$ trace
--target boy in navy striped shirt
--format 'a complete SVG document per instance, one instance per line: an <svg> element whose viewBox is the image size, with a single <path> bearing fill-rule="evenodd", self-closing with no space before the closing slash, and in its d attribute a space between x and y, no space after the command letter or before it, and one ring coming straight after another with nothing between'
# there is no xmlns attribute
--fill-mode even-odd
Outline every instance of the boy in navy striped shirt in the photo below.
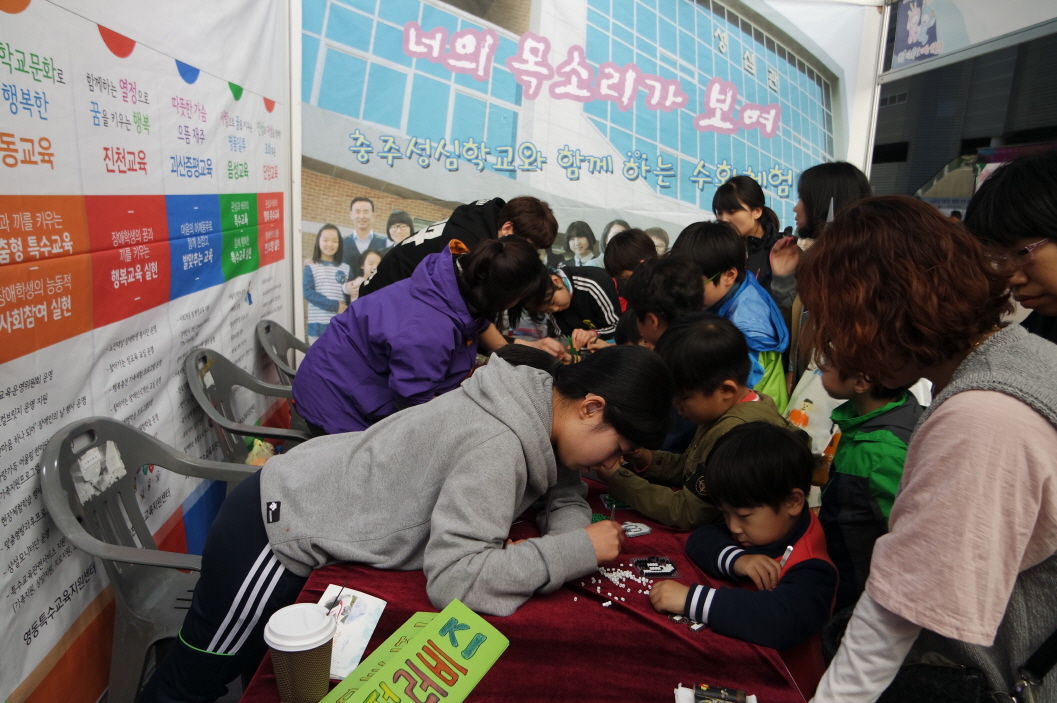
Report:
<svg viewBox="0 0 1057 703"><path fill-rule="evenodd" d="M718 633L782 651L782 655L799 684L798 671L823 673L820 633L831 613L837 582L837 572L826 551L825 537L818 519L806 504L814 463L809 447L793 432L761 421L735 427L720 439L706 461L704 475L709 497L723 514L725 525L706 525L692 532L685 549L694 562L712 579L740 581L739 587L698 585L687 586L671 580L653 584L649 598L657 610L679 614L709 626ZM806 685L813 691L818 678Z"/></svg>

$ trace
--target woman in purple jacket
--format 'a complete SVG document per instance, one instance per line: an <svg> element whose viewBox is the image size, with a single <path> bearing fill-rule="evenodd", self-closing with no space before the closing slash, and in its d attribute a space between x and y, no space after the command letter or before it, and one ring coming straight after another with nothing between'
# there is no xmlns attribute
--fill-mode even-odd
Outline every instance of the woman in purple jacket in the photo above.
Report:
<svg viewBox="0 0 1057 703"><path fill-rule="evenodd" d="M362 430L405 407L421 404L460 385L475 365L479 333L488 327L498 314L524 301L539 306L550 289L550 279L533 246L522 238L514 236L479 242L469 254L456 255L446 252L429 255L418 265L411 277L355 301L345 312L334 317L325 333L313 344L297 371L293 387L296 410L316 435Z"/></svg>

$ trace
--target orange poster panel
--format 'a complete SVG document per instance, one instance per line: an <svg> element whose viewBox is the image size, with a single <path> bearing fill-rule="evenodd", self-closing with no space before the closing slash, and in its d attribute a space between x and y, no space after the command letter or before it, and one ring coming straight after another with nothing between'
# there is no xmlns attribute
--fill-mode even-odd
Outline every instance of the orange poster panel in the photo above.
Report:
<svg viewBox="0 0 1057 703"><path fill-rule="evenodd" d="M0 364L34 352L92 329L92 267L89 253L60 258L0 267Z"/></svg>
<svg viewBox="0 0 1057 703"><path fill-rule="evenodd" d="M284 214L283 193L262 193L257 195L258 211L259 267L283 260L284 256Z"/></svg>
<svg viewBox="0 0 1057 703"><path fill-rule="evenodd" d="M45 195L41 196L0 195L0 266L8 266L49 260L88 252L90 247L83 196Z"/></svg>

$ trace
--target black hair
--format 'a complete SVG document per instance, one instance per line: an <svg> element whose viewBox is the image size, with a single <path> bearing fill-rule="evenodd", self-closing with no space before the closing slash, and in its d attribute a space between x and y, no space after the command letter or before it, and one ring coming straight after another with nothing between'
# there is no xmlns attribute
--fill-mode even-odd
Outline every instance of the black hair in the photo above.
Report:
<svg viewBox="0 0 1057 703"><path fill-rule="evenodd" d="M700 269L694 262L684 257L669 255L639 267L627 281L624 288L624 296L637 318L642 321L650 313L669 323L684 314L701 310L704 302L703 280Z"/></svg>
<svg viewBox="0 0 1057 703"><path fill-rule="evenodd" d="M891 388L886 386L882 383L873 379L865 375L866 380L871 383L868 393L870 398L877 400L885 400L892 401L909 391L913 384L909 384L899 387ZM841 381L847 381L853 374L838 369L838 375Z"/></svg>
<svg viewBox="0 0 1057 703"><path fill-rule="evenodd" d="M744 209L751 210L758 208L762 210L760 218L761 224L769 224L775 229L779 229L779 220L776 213L766 205L766 199L762 188L758 182L749 176L740 174L729 179L717 189L713 197L712 208L717 217L724 212L733 212Z"/></svg>
<svg viewBox="0 0 1057 703"><path fill-rule="evenodd" d="M834 215L845 207L872 195L872 189L866 175L854 165L846 162L831 162L816 165L804 171L798 181L798 197L801 202L807 223L797 231L798 236L804 238L815 238L823 230L829 215L831 203Z"/></svg>
<svg viewBox="0 0 1057 703"><path fill-rule="evenodd" d="M704 221L689 225L681 232L672 248L672 255L678 255L692 260L701 270L706 279L734 268L739 274L745 270L746 252L745 241L730 223L719 221Z"/></svg>
<svg viewBox="0 0 1057 703"><path fill-rule="evenodd" d="M703 474L709 500L717 505L725 505L735 509L768 506L777 511L796 488L802 490L806 499L811 487L811 479L815 464L805 433L758 421L743 424L732 428L718 440L706 460Z"/></svg>
<svg viewBox="0 0 1057 703"><path fill-rule="evenodd" d="M642 263L653 261L658 257L657 251L652 239L644 231L637 229L627 229L614 235L605 250L603 260L606 271L613 277L617 277L625 271L633 271Z"/></svg>
<svg viewBox="0 0 1057 703"><path fill-rule="evenodd" d="M344 248L343 241L343 237L340 230L336 225L330 224L324 224L318 231L313 250L312 260L318 263L322 261L322 254L319 243L322 233L327 230L332 230L336 232L338 236L338 249L334 256L334 262L339 264L343 263Z"/></svg>
<svg viewBox="0 0 1057 703"><path fill-rule="evenodd" d="M747 342L743 333L730 321L717 315L705 312L696 312L679 317L667 329L658 342L655 350L671 371L676 394L697 391L706 394L714 393L725 381L732 381L746 387L752 366Z"/></svg>
<svg viewBox="0 0 1057 703"><path fill-rule="evenodd" d="M591 228L586 222L580 221L574 221L567 228L565 240L565 250L571 252L569 244L570 240L574 238L585 238L588 240L589 248L593 253L596 245L596 239Z"/></svg>
<svg viewBox="0 0 1057 703"><path fill-rule="evenodd" d="M996 169L984 182L970 201L965 213L964 224L976 238L989 245L1007 249L1017 245L1023 239L1057 238L1057 149L1020 157Z"/></svg>
<svg viewBox="0 0 1057 703"><path fill-rule="evenodd" d="M611 346L584 356L579 363L565 365L544 351L524 345L510 344L494 352L510 364L531 366L548 372L553 378L553 389L565 399L580 400L590 393L602 397L606 402L602 419L635 446L653 449L660 447L667 433L672 390L671 378L665 365L653 351L640 346Z"/></svg>
<svg viewBox="0 0 1057 703"><path fill-rule="evenodd" d="M604 250L608 245L612 228L616 225L620 225L626 230L632 228L624 219L614 219L605 225L602 232L601 241L601 246Z"/></svg>
<svg viewBox="0 0 1057 703"><path fill-rule="evenodd" d="M950 214L950 217L958 219L959 221L962 220L963 215L962 211L958 210L952 210Z"/></svg>
<svg viewBox="0 0 1057 703"><path fill-rule="evenodd" d="M415 225L413 219L409 213L401 210L393 210L387 221L386 228L386 234L392 242L392 237L388 230L395 224L406 224L413 234L415 230Z"/></svg>
<svg viewBox="0 0 1057 703"><path fill-rule="evenodd" d="M473 315L494 318L501 312L519 303L530 303L546 294L541 288L544 280L549 284L545 268L532 244L519 236L512 235L499 239L486 239L475 244L470 252L459 257L458 261L461 271L458 277L460 290Z"/></svg>
<svg viewBox="0 0 1057 703"><path fill-rule="evenodd" d="M368 249L358 255L358 270L362 273L368 255L373 254L379 256L380 259L384 257L383 252L376 250ZM357 276L356 272L352 272L352 277Z"/></svg>
<svg viewBox="0 0 1057 703"><path fill-rule="evenodd" d="M375 209L374 201L369 198L361 196L353 198L349 205L350 211L357 202L367 202L372 207L372 213Z"/></svg>
<svg viewBox="0 0 1057 703"><path fill-rule="evenodd" d="M619 345L638 344L642 338L638 327L638 323L633 310L629 309L622 314L616 326L614 334L614 344Z"/></svg>

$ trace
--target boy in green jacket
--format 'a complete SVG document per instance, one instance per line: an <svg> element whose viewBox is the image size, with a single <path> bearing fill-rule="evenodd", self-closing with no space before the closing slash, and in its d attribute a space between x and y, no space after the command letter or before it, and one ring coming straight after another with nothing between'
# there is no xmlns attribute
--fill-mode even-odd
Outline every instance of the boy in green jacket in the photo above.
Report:
<svg viewBox="0 0 1057 703"><path fill-rule="evenodd" d="M646 516L666 525L689 530L722 519L718 509L706 500L707 491L703 477L703 463L717 440L732 428L745 423L760 421L803 433L781 416L770 398L746 387L751 365L745 336L732 322L711 313L697 312L679 317L661 336L655 349L671 370L674 382L674 405L681 415L699 426L686 452L681 454L641 449L629 455L625 467L599 471L599 477L609 485L610 495Z"/></svg>
<svg viewBox="0 0 1057 703"><path fill-rule="evenodd" d="M847 374L828 366L822 366L822 385L831 397L849 401L835 408L830 417L840 430L827 484L823 490L819 518L826 536L828 552L840 575L834 613L854 605L863 591L868 575L874 544L878 538L888 532L888 518L902 477L908 443L923 409L907 388L889 389L861 374Z"/></svg>

